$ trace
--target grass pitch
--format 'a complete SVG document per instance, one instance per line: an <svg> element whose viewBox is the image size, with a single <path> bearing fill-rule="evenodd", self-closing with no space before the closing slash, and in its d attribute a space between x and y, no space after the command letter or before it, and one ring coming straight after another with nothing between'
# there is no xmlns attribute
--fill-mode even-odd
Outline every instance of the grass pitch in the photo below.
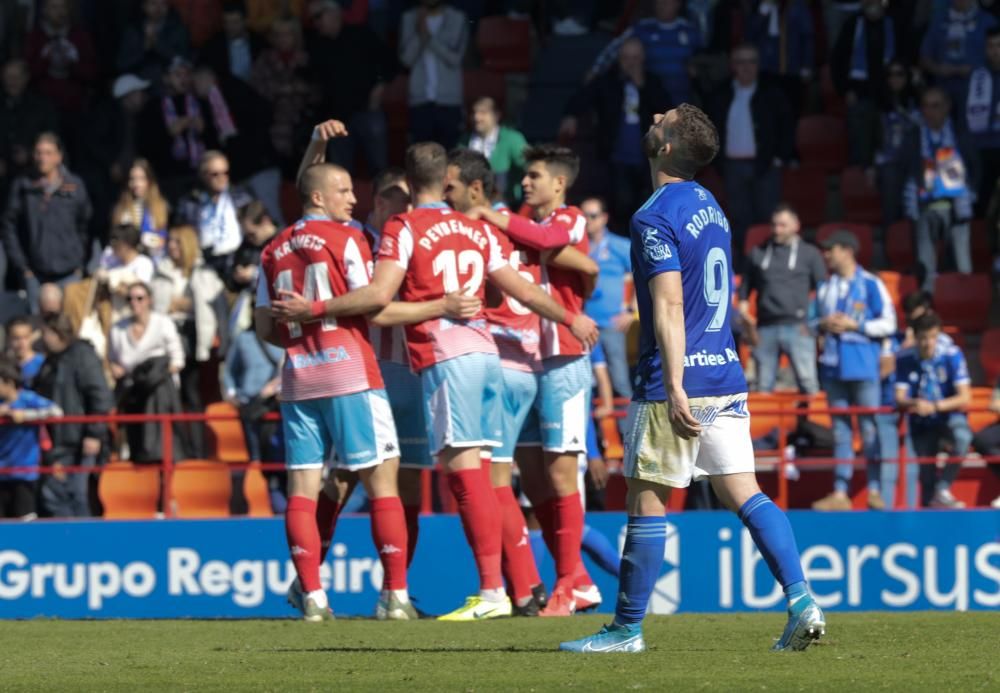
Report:
<svg viewBox="0 0 1000 693"><path fill-rule="evenodd" d="M573 655L554 651L558 642L597 630L603 621L601 616L579 616L568 619L512 619L463 624L433 622L399 623L347 620L318 625L291 621L211 621L7 622L0 625L0 691L270 690L488 691L499 690L810 690L1000 690L1000 613L828 614L828 636L804 653L770 653L767 649L784 624L783 616L771 613L746 615L690 615L648 618L644 631L650 650L643 655Z"/></svg>

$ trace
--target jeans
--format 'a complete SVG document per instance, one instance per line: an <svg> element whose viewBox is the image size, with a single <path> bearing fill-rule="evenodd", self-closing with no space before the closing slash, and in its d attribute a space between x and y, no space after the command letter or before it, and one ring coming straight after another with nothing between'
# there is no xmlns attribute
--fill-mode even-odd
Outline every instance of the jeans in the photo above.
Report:
<svg viewBox="0 0 1000 693"><path fill-rule="evenodd" d="M962 413L951 413L947 419L935 425L913 426L914 419L911 415L907 438L908 454L918 457L934 457L940 452L942 439L950 439L953 444L951 456L962 457L968 452L973 436L966 415ZM961 462L947 463L939 473L936 463L921 464L919 473L921 488L921 502L926 507L937 492L948 491L957 477L962 466Z"/></svg>
<svg viewBox="0 0 1000 693"><path fill-rule="evenodd" d="M627 353L626 334L612 327L600 329L599 339L604 351L614 392L620 397L632 398L633 390L629 372L629 367Z"/></svg>
<svg viewBox="0 0 1000 693"><path fill-rule="evenodd" d="M249 188L255 197L262 202L271 218L280 229L285 225L280 199L281 171L279 167L276 166L256 172L245 181L245 185Z"/></svg>
<svg viewBox="0 0 1000 693"><path fill-rule="evenodd" d="M428 103L410 107L409 113L411 142L433 141L439 143L449 150L457 144L462 122L462 110L460 106L448 106Z"/></svg>
<svg viewBox="0 0 1000 693"><path fill-rule="evenodd" d="M827 393L829 406L833 408L850 407L877 407L880 403L880 384L877 380L869 381L846 381L835 379L830 379L823 382L823 389ZM851 422L851 415L833 415L834 455L836 459L853 461L853 430ZM878 456L878 442L874 415L857 415L862 437L864 455L868 463L868 478L875 478L879 471L874 463ZM853 464L839 464L835 467L834 480L834 491L847 493L854 470Z"/></svg>
<svg viewBox="0 0 1000 693"><path fill-rule="evenodd" d="M363 150L368 169L369 177L372 177L385 169L387 165L387 128L385 116L381 110L375 111L363 110L352 115L346 120L350 136L331 140L327 148L328 160L341 166L350 171L354 171L355 156L358 145Z"/></svg>
<svg viewBox="0 0 1000 693"><path fill-rule="evenodd" d="M789 357L799 390L806 394L815 394L819 388L817 369L816 342L815 337L809 333L804 324L783 324L758 327L759 340L753 352L757 368L757 389L761 392L770 392L774 390L780 354L784 353Z"/></svg>
<svg viewBox="0 0 1000 693"><path fill-rule="evenodd" d="M773 167L760 173L754 160L743 160L725 159L723 174L728 205L728 215L732 223L733 235L734 261L742 263L743 257L742 249L746 230L750 225L768 220L779 200L781 189L779 171Z"/></svg>
<svg viewBox="0 0 1000 693"><path fill-rule="evenodd" d="M970 241L970 225L968 220L960 221L956 219L953 209L944 207L926 207L921 213L915 228L915 240L918 264L918 275L921 280L921 288L926 291L933 292L937 271L937 254L936 243L940 240L945 240L951 244L957 271L963 274L972 274L972 265Z"/></svg>
<svg viewBox="0 0 1000 693"><path fill-rule="evenodd" d="M89 498L89 473L73 473L67 474L65 480L60 480L51 475L46 475L40 486L40 505L43 516L56 518L69 517L91 517ZM65 460L65 464L76 464L87 467L94 467L96 463L96 457L82 457L78 460L70 459Z"/></svg>
<svg viewBox="0 0 1000 693"><path fill-rule="evenodd" d="M879 492L888 508L892 509L895 505L895 494L897 486L899 468L898 461L900 445L896 414L879 414L875 416L879 448L879 461L869 465L870 475L868 481L868 488ZM905 465L906 487L906 508L916 508L918 467L916 463L910 462Z"/></svg>

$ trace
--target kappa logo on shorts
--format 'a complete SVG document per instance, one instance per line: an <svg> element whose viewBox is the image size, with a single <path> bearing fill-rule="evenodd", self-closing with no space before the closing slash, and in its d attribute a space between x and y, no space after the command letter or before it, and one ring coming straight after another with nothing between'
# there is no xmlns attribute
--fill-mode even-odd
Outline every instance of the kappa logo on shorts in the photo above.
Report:
<svg viewBox="0 0 1000 693"><path fill-rule="evenodd" d="M391 442L388 442L384 447L384 452L386 453L390 453L395 452L396 448L395 444Z"/></svg>
<svg viewBox="0 0 1000 693"><path fill-rule="evenodd" d="M649 603L648 612L656 614L671 614L678 611L681 601L680 542L679 528L671 523L667 522L665 527L666 537L661 573L656 582ZM619 535L619 553L623 550L628 526L623 526Z"/></svg>

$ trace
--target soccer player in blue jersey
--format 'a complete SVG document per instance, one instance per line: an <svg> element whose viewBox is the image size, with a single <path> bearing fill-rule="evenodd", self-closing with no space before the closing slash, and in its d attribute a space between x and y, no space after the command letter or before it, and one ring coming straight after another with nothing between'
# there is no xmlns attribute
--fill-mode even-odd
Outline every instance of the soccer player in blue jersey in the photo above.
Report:
<svg viewBox="0 0 1000 693"><path fill-rule="evenodd" d="M650 164L655 192L631 220L632 263L642 331L636 389L630 406L624 465L628 484L628 529L622 559L615 619L596 634L559 645L562 650L587 653L642 652L645 648L641 625L663 559L666 534L665 506L671 487L686 488L694 478L708 477L719 499L739 516L787 596L789 621L773 650L801 650L825 633L824 616L807 589L793 533L786 515L758 488L747 408L747 387L730 328L732 274L730 225L712 194L692 180L695 174L716 156L719 146L717 131L704 113L692 105L684 104L657 117L642 142Z"/></svg>

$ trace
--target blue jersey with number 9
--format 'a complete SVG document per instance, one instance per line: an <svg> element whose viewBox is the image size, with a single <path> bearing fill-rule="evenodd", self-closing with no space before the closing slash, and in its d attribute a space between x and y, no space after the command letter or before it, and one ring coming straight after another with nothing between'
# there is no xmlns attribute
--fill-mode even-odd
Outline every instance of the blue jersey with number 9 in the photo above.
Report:
<svg viewBox="0 0 1000 693"><path fill-rule="evenodd" d="M655 337L652 300L649 283L659 273L679 271L682 277L686 339L684 389L689 397L721 396L747 392L747 386L733 338L730 321L733 282L730 225L713 195L696 182L679 182L659 187L631 219L632 263L641 324L640 353L634 399L646 401L666 401L661 357Z"/></svg>

